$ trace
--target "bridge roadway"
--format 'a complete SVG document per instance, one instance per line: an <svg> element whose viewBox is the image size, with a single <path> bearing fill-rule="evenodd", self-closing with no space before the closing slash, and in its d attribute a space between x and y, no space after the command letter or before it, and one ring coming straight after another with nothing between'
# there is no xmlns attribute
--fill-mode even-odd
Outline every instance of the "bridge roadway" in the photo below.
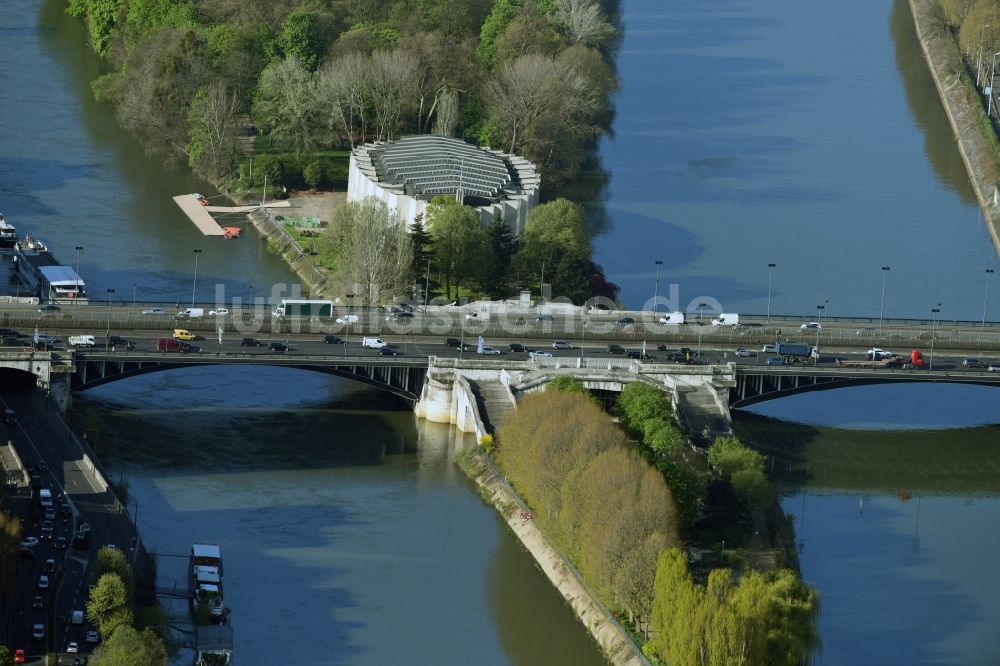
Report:
<svg viewBox="0 0 1000 666"><path fill-rule="evenodd" d="M101 341L109 330L128 337L168 337L175 328L184 328L213 339L221 325L226 337L252 336L270 340L303 333L319 336L330 333L358 342L361 335L385 336L392 339L458 337L474 343L481 334L489 345L518 341L537 345L561 338L585 346L593 342L621 344L628 347L665 345L671 347L705 345L716 349L757 348L780 339L846 350L866 350L874 346L904 353L915 347L926 353L932 344L939 350L1000 355L1000 323L984 322L886 319L880 327L877 318L821 320L822 329L800 329L809 318L741 315L741 326L666 325L656 322L661 313L586 312L571 306L544 305L533 308L503 306L504 311L490 311L500 304L489 303L458 307L435 306L414 309L412 318L396 319L380 309L355 310L358 322L339 324L333 320L311 321L295 317L275 320L263 306L254 311L233 308L231 315L207 316L213 305L203 305L206 316L196 319L176 319L174 307L156 306L157 314L142 314L152 308L127 302L115 302L109 305L93 302L88 305L62 307L58 313L39 313L36 305L0 304L0 325L31 334L35 330L65 337L74 334L92 334Z"/></svg>

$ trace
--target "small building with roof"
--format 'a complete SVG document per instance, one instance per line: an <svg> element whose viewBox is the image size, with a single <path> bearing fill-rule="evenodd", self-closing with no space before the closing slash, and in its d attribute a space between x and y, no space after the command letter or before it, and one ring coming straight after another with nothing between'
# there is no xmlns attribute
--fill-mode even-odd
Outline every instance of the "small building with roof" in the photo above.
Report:
<svg viewBox="0 0 1000 666"><path fill-rule="evenodd" d="M429 135L415 135L388 142L367 143L354 149L351 154L347 197L350 202L373 196L382 200L411 226L419 215L423 215L429 202L436 196L454 197L477 210L484 223L490 223L498 213L514 234L524 229L528 213L539 201L540 177L532 163L521 157L471 145L459 139Z"/></svg>

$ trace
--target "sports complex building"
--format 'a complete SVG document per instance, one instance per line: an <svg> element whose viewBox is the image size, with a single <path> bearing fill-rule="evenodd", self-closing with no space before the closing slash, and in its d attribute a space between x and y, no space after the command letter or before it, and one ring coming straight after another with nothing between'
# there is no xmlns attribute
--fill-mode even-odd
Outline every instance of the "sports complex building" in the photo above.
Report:
<svg viewBox="0 0 1000 666"><path fill-rule="evenodd" d="M428 203L436 196L454 197L466 205L475 207L484 223L490 223L498 213L514 234L524 230L528 212L538 203L540 178L533 164L524 158L471 145L459 139L428 135L406 136L391 142L368 143L354 149L351 154L347 198L352 201L375 196L399 213L409 226L424 212Z"/></svg>

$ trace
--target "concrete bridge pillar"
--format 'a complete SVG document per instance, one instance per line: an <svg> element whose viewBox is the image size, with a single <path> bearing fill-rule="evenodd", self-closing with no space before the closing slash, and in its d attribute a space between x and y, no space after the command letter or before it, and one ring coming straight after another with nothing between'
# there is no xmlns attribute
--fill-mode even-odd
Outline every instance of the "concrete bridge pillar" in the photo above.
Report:
<svg viewBox="0 0 1000 666"><path fill-rule="evenodd" d="M428 369L426 378L424 382L420 398L415 405L414 410L416 415L429 421L439 423L453 423L452 413L453 401L454 373L435 371Z"/></svg>

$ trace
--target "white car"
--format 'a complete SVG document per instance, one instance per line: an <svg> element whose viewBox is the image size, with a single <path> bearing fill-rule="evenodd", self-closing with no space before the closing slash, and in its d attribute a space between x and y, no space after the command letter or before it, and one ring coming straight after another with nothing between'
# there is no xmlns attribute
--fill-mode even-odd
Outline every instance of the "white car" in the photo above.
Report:
<svg viewBox="0 0 1000 666"><path fill-rule="evenodd" d="M882 360L894 357L895 354L879 348L874 348L866 352L866 357L870 360Z"/></svg>
<svg viewBox="0 0 1000 666"><path fill-rule="evenodd" d="M482 355L499 355L501 354L500 350L490 346L484 346L478 353Z"/></svg>
<svg viewBox="0 0 1000 666"><path fill-rule="evenodd" d="M746 348L740 348L734 351L736 357L744 358L748 358L752 355Z"/></svg>
<svg viewBox="0 0 1000 666"><path fill-rule="evenodd" d="M70 641L68 644L66 649L67 653L79 653L79 648L77 641Z"/></svg>
<svg viewBox="0 0 1000 666"><path fill-rule="evenodd" d="M29 536L20 542L20 548L35 548L39 544L39 540L33 536Z"/></svg>
<svg viewBox="0 0 1000 666"><path fill-rule="evenodd" d="M155 307L153 308L144 309L142 312L143 315L161 315L166 314L164 309Z"/></svg>
<svg viewBox="0 0 1000 666"><path fill-rule="evenodd" d="M339 324L347 324L358 323L359 319L358 315L344 315L338 318L334 321Z"/></svg>
<svg viewBox="0 0 1000 666"><path fill-rule="evenodd" d="M472 313L466 313L464 318L468 320L478 318L478 313L474 312L470 312Z"/></svg>
<svg viewBox="0 0 1000 666"><path fill-rule="evenodd" d="M808 322L800 325L800 329L821 329L822 327L819 322Z"/></svg>
<svg viewBox="0 0 1000 666"><path fill-rule="evenodd" d="M988 372L1000 372L1000 365L990 365L986 368Z"/></svg>
<svg viewBox="0 0 1000 666"><path fill-rule="evenodd" d="M218 308L209 311L209 315L218 316L224 316L229 314L229 310L226 308Z"/></svg>
<svg viewBox="0 0 1000 666"><path fill-rule="evenodd" d="M762 348L762 352L765 353L773 353L777 350L774 344L765 344Z"/></svg>
<svg viewBox="0 0 1000 666"><path fill-rule="evenodd" d="M39 589L47 589L49 586L49 577L46 575L41 575L38 581L38 585L37 585Z"/></svg>
<svg viewBox="0 0 1000 666"><path fill-rule="evenodd" d="M553 341L552 346L553 349L571 350L574 349L573 345L568 342L567 340L558 339Z"/></svg>
<svg viewBox="0 0 1000 666"><path fill-rule="evenodd" d="M534 358L549 357L553 357L552 353L544 350L535 350L528 353L529 357Z"/></svg>

